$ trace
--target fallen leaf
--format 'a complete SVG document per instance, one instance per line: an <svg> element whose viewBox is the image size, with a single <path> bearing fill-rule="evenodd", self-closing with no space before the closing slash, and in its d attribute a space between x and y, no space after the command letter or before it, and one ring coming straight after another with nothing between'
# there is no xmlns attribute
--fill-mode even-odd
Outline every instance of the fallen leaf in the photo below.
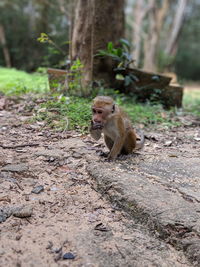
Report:
<svg viewBox="0 0 200 267"><path fill-rule="evenodd" d="M94 229L95 230L102 231L106 232L111 230L110 229L102 223L100 223L96 225Z"/></svg>
<svg viewBox="0 0 200 267"><path fill-rule="evenodd" d="M178 156L174 154L170 154L167 156L172 157L178 157Z"/></svg>
<svg viewBox="0 0 200 267"><path fill-rule="evenodd" d="M3 97L1 97L0 100L0 110L3 110L5 108L6 104L6 99Z"/></svg>
<svg viewBox="0 0 200 267"><path fill-rule="evenodd" d="M164 146L171 146L172 145L172 141L170 140L166 141L165 140Z"/></svg>

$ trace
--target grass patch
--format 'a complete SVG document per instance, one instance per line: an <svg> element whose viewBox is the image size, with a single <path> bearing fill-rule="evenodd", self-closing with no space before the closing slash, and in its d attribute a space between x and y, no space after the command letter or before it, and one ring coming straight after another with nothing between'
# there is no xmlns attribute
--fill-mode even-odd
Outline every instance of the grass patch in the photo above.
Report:
<svg viewBox="0 0 200 267"><path fill-rule="evenodd" d="M71 130L75 129L81 132L87 132L90 123L91 117L91 98L71 97L59 96L55 96L51 98L51 99L44 103L40 104L35 113L35 120L40 121L45 121L46 125L56 130ZM173 111L164 111L162 107L159 105L152 106L147 104L145 105L135 103L131 98L126 97L124 101L122 98L117 96L116 101L129 115L134 124L142 124L146 126L161 127L167 127L167 128L179 125L180 123L172 117Z"/></svg>
<svg viewBox="0 0 200 267"><path fill-rule="evenodd" d="M128 113L132 121L138 124L143 124L146 126L156 126L160 125L168 127L177 126L181 124L175 120L174 121L175 113L172 111L167 111L163 109L161 105L156 105L144 104L144 105L136 103L128 103L125 105L123 105L124 110Z"/></svg>
<svg viewBox="0 0 200 267"><path fill-rule="evenodd" d="M0 91L9 96L14 95L18 95L25 94L31 92L38 93L42 93L48 91L48 79L46 74L38 74L40 73L29 74L23 71L12 69L4 68L0 67Z"/></svg>
<svg viewBox="0 0 200 267"><path fill-rule="evenodd" d="M87 131L89 123L91 119L91 109L90 107L92 99L88 98L74 97L67 97L58 95L52 96L45 96L45 94L48 90L48 80L47 75L38 73L32 74L25 73L25 72L13 69L0 68L0 90L7 95L20 95L31 92L34 93L42 93L43 97L47 99L45 102L35 107L35 113L34 120L40 121L44 121L46 125L56 130L73 129L83 132ZM103 89L103 95L113 95L116 101L129 115L134 125L142 124L146 127L155 127L168 128L180 125L180 123L176 114L175 110L167 111L163 109L161 105L140 104L135 102L133 98L114 93L112 90L107 90ZM200 90L198 89L185 90L183 101L184 111L200 116Z"/></svg>
<svg viewBox="0 0 200 267"><path fill-rule="evenodd" d="M149 103L143 104L134 102L132 98L126 97L124 101L123 98L117 99L116 100L116 101L127 113L133 122L133 124L142 124L145 126L158 128L156 127L164 127L168 128L181 125L180 124L180 123L177 119L175 112L175 110L171 110L167 111L163 109L162 105L157 104L153 105Z"/></svg>
<svg viewBox="0 0 200 267"><path fill-rule="evenodd" d="M197 116L200 116L200 85L197 86L193 88L189 88L184 90L183 105L185 111L191 113L192 113Z"/></svg>
<svg viewBox="0 0 200 267"><path fill-rule="evenodd" d="M87 131L88 126L91 118L90 101L87 99L76 97L67 97L63 96L61 97L52 97L52 99L44 103L42 103L36 111L35 120L40 121L45 121L48 126L58 131L63 130L72 130L74 129L83 132Z"/></svg>

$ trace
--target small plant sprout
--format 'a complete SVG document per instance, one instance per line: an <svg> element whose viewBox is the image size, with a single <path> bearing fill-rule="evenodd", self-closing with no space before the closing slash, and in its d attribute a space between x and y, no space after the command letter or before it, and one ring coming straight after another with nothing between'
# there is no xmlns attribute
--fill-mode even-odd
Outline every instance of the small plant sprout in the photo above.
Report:
<svg viewBox="0 0 200 267"><path fill-rule="evenodd" d="M37 42L38 41L41 43L47 43L55 47L59 52L65 56L66 54L66 52L59 47L49 36L49 35L45 33L41 33L40 35L41 36L37 38ZM67 43L69 43L68 41Z"/></svg>
<svg viewBox="0 0 200 267"><path fill-rule="evenodd" d="M124 39L120 39L120 47L114 47L113 43L111 42L110 41L107 45L107 49L103 50L99 50L97 56L105 57L109 57L113 59L113 60L117 62L117 67L112 70L116 73L115 77L117 81L118 80L124 81L124 85L127 86L138 81L138 78L134 75L128 71L130 66L130 64L134 64L134 59L132 59L130 52L130 45L128 41Z"/></svg>

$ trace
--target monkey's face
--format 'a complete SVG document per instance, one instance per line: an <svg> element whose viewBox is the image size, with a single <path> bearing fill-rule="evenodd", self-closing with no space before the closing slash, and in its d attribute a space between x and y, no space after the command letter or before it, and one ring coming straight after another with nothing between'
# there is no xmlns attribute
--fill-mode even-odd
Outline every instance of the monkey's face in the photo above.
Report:
<svg viewBox="0 0 200 267"><path fill-rule="evenodd" d="M104 126L106 122L108 116L110 112L108 112L110 111L104 108L100 108L92 107L92 119L93 129L102 129Z"/></svg>

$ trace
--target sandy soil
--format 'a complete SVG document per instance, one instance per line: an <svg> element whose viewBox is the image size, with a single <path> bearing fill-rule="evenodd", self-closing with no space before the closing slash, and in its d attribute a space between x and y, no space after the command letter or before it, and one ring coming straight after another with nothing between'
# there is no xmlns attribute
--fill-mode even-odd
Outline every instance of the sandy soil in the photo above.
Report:
<svg viewBox="0 0 200 267"><path fill-rule="evenodd" d="M98 158L97 153L103 145L94 143L89 136L82 136L74 132L56 133L48 129L43 128L41 123L25 123L31 114L26 113L23 108L23 103L8 102L2 106L0 112L0 233L0 266L12 267L43 266L178 266L191 266L182 253L177 251L172 247L153 236L144 226L140 225L122 211L104 199L103 195L98 193L95 183L86 171L87 159L86 155L91 154ZM152 140L157 136L150 136L148 140Z"/></svg>

